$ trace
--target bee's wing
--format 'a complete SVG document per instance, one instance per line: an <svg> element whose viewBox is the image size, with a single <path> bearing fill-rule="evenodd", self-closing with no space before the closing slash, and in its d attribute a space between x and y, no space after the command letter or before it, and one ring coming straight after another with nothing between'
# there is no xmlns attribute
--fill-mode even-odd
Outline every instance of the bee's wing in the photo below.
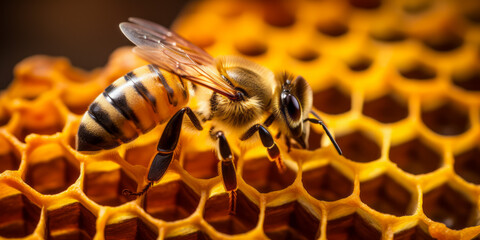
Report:
<svg viewBox="0 0 480 240"><path fill-rule="evenodd" d="M202 49L171 31L164 27L142 19L130 18L131 23L121 23L120 27L125 36L137 46L134 51L146 60L193 82L211 89L232 99L236 97L236 90L222 78L215 65L215 59Z"/></svg>

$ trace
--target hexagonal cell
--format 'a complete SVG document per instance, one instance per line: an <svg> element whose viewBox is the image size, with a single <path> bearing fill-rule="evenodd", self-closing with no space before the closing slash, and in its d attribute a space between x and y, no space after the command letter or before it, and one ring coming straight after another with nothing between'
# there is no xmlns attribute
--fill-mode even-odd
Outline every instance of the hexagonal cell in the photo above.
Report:
<svg viewBox="0 0 480 240"><path fill-rule="evenodd" d="M157 152L156 150L157 144L158 143L153 143L147 145L137 146L127 149L125 153L125 157L124 157L127 162L133 165L140 165L146 167L148 167L150 163L154 157Z"/></svg>
<svg viewBox="0 0 480 240"><path fill-rule="evenodd" d="M63 130L64 125L65 121L58 110L51 103L42 105L34 103L32 105L28 105L28 108L20 109L22 122L17 128L13 130L13 133L20 141L25 142L25 139L28 135L33 133L41 135L52 135Z"/></svg>
<svg viewBox="0 0 480 240"><path fill-rule="evenodd" d="M349 3L353 6L357 8L366 9L375 9L380 7L382 1L380 0L349 0Z"/></svg>
<svg viewBox="0 0 480 240"><path fill-rule="evenodd" d="M434 221L444 223L449 228L457 230L476 225L476 213L474 204L461 193L451 187L447 184L444 184L428 192L423 194L423 210L426 216Z"/></svg>
<svg viewBox="0 0 480 240"><path fill-rule="evenodd" d="M296 20L295 15L294 8L293 8L287 4L287 1L282 1L269 0L265 1L262 1L263 20L268 24L275 27L282 27L280 28L288 27L294 25Z"/></svg>
<svg viewBox="0 0 480 240"><path fill-rule="evenodd" d="M436 51L443 52L451 51L457 49L462 46L462 45L464 41L461 35L452 31L439 31L441 32L437 32L430 34L429 33L425 39L423 39L423 43L428 47Z"/></svg>
<svg viewBox="0 0 480 240"><path fill-rule="evenodd" d="M52 210L47 210L47 233L48 239L56 240L71 239L93 239L96 232L96 216L87 209L79 202L77 202Z"/></svg>
<svg viewBox="0 0 480 240"><path fill-rule="evenodd" d="M347 112L351 109L351 97L345 94L336 87L334 86L320 91L314 92L313 106L319 110L325 113L330 114L339 114Z"/></svg>
<svg viewBox="0 0 480 240"><path fill-rule="evenodd" d="M138 217L135 217L116 223L109 224L105 226L104 238L107 240L127 239L144 240L154 240L158 238L158 229L151 229L143 220Z"/></svg>
<svg viewBox="0 0 480 240"><path fill-rule="evenodd" d="M347 64L350 70L355 72L359 72L367 70L371 65L373 62L374 61L370 58L364 55L358 55L352 58L347 61Z"/></svg>
<svg viewBox="0 0 480 240"><path fill-rule="evenodd" d="M3 136L0 136L0 173L1 173L7 170L17 170L20 164L21 160L21 154L14 148L12 144L7 141Z"/></svg>
<svg viewBox="0 0 480 240"><path fill-rule="evenodd" d="M235 43L235 47L238 52L246 56L252 57L259 56L266 53L268 49L268 46L263 42L259 40L253 39L243 39L245 40L240 40Z"/></svg>
<svg viewBox="0 0 480 240"><path fill-rule="evenodd" d="M477 147L455 156L454 167L456 173L464 179L469 182L476 184L480 184L480 149Z"/></svg>
<svg viewBox="0 0 480 240"><path fill-rule="evenodd" d="M380 212L397 216L403 216L409 214L408 208L412 200L412 194L388 175L382 175L370 180L360 183L360 197L362 202L366 204L370 207Z"/></svg>
<svg viewBox="0 0 480 240"><path fill-rule="evenodd" d="M227 234L233 235L247 232L255 228L257 224L259 215L259 207L251 201L239 190L237 190L236 212L234 215L230 214L229 197L227 193L220 194L209 198L206 203L203 215L204 215L204 219L218 231Z"/></svg>
<svg viewBox="0 0 480 240"><path fill-rule="evenodd" d="M315 239L319 237L320 233L319 228L320 224L320 220L311 213L303 206L299 202L295 201L280 206L272 207L267 207L265 211L265 217L263 229L266 235L271 239Z"/></svg>
<svg viewBox="0 0 480 240"><path fill-rule="evenodd" d="M454 105L451 101L446 103L434 109L430 110L422 110L421 116L423 121L425 125L433 131L439 134L448 136L461 134L468 130L470 124L468 115L467 111L464 106Z"/></svg>
<svg viewBox="0 0 480 240"><path fill-rule="evenodd" d="M381 149L379 145L365 134L358 130L343 136L336 137L336 141L342 150L344 156L349 159L356 162L370 162L380 158L381 154Z"/></svg>
<svg viewBox="0 0 480 240"><path fill-rule="evenodd" d="M126 189L133 191L137 191L137 182L126 174L116 163L109 161L98 161L86 165L85 170L85 175L83 181L84 191L87 196L98 204L105 206L118 206L122 204L135 199L135 196L126 196L121 192Z"/></svg>
<svg viewBox="0 0 480 240"><path fill-rule="evenodd" d="M310 195L319 200L330 201L334 201L349 196L353 191L353 182L343 175L330 165L321 167L306 171L302 172L302 182L305 189Z"/></svg>
<svg viewBox="0 0 480 240"><path fill-rule="evenodd" d="M183 235L169 237L165 237L165 240L211 240L211 239L208 234L207 234L202 231L197 231L195 232Z"/></svg>
<svg viewBox="0 0 480 240"><path fill-rule="evenodd" d="M336 219L328 220L327 223L327 231L326 233L327 239L332 240L357 239L360 240L366 240L381 239L381 232L371 225L360 216L356 213Z"/></svg>
<svg viewBox="0 0 480 240"><path fill-rule="evenodd" d="M392 162L396 163L398 167L407 172L413 174L423 174L431 172L439 168L441 164L441 155L429 146L423 143L423 141L418 138L415 138L411 140L391 147L389 154L389 157Z"/></svg>
<svg viewBox="0 0 480 240"><path fill-rule="evenodd" d="M65 190L76 181L80 174L79 170L80 166L76 159L65 151L64 151L63 147L55 143L51 143L43 145L32 151L32 153L28 156L27 167L24 181L29 185L42 194L56 194Z"/></svg>
<svg viewBox="0 0 480 240"><path fill-rule="evenodd" d="M416 226L397 233L396 232L393 238L395 240L407 240L414 239L429 240L433 240L436 238L434 238L428 233L428 229L426 232L422 227L419 226Z"/></svg>
<svg viewBox="0 0 480 240"><path fill-rule="evenodd" d="M207 179L215 177L219 175L218 170L218 160L213 149L209 150L200 152L194 151L182 151L183 161L183 167L192 177L203 179Z"/></svg>
<svg viewBox="0 0 480 240"><path fill-rule="evenodd" d="M453 84L465 90L470 91L480 91L480 68L478 67L474 67L472 68L459 70L454 72L451 77Z"/></svg>
<svg viewBox="0 0 480 240"><path fill-rule="evenodd" d="M278 168L274 162L271 161L266 157L249 160L244 162L242 173L242 177L245 181L248 184L256 189L261 193L266 193L283 189L291 185L295 180L296 176L296 172L291 169L287 167L285 172L280 172Z"/></svg>
<svg viewBox="0 0 480 240"><path fill-rule="evenodd" d="M174 221L186 218L192 214L196 209L200 200L200 196L186 184L182 181L179 180L159 185L153 187L147 192L144 203L144 209L151 215L156 218L168 221Z"/></svg>
<svg viewBox="0 0 480 240"><path fill-rule="evenodd" d="M0 212L0 236L7 238L22 238L27 236L33 233L37 225L40 218L41 208L35 204L30 201L27 197L22 194L14 194L0 199L0 209L2 209Z"/></svg>
<svg viewBox="0 0 480 240"><path fill-rule="evenodd" d="M338 20L329 20L331 21L326 21L317 23L316 26L317 31L325 35L332 37L339 37L345 34L349 31L349 27L348 26L345 22Z"/></svg>
<svg viewBox="0 0 480 240"><path fill-rule="evenodd" d="M364 102L362 113L364 115L372 118L382 123L393 123L405 119L408 115L408 108L406 105L405 101L402 101L392 94L388 94L378 98L370 101Z"/></svg>
<svg viewBox="0 0 480 240"><path fill-rule="evenodd" d="M401 75L402 76L410 80L414 80L421 81L434 79L437 76L436 69L430 66L425 63L418 61L413 61L413 60L401 66L400 66L398 70Z"/></svg>
<svg viewBox="0 0 480 240"><path fill-rule="evenodd" d="M299 47L288 52L291 57L299 61L304 62L309 62L313 61L319 57L320 55L316 50L305 46L301 47Z"/></svg>

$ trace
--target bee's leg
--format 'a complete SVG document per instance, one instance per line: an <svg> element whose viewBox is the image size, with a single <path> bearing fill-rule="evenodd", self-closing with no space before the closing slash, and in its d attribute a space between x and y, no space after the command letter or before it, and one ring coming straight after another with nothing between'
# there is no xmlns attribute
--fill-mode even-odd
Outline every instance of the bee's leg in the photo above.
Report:
<svg viewBox="0 0 480 240"><path fill-rule="evenodd" d="M221 162L221 172L223 179L224 186L226 190L229 194L230 204L229 202L230 214L235 214L236 208L236 197L237 183L235 166L233 162L234 158L227 140L222 131L219 131L214 135L217 141L217 156Z"/></svg>
<svg viewBox="0 0 480 240"><path fill-rule="evenodd" d="M158 153L155 156L150 166L149 172L147 178L149 182L143 190L139 192L132 192L129 190L124 190L122 194L129 195L134 195L139 196L144 194L153 184L155 182L161 179L166 172L173 158L174 154L179 138L182 126L184 113L186 113L195 127L199 130L203 129L198 119L194 113L189 107L185 107L178 111L169 121L166 126L158 143L157 148Z"/></svg>
<svg viewBox="0 0 480 240"><path fill-rule="evenodd" d="M244 133L240 139L240 140L244 141L251 137L252 135L258 131L263 146L267 148L268 155L270 160L275 162L281 173L285 170L285 167L281 158L279 149L270 133L263 125L259 124L256 124L253 126Z"/></svg>
<svg viewBox="0 0 480 240"><path fill-rule="evenodd" d="M304 120L304 122L307 121L312 122L310 123L320 124L323 128L325 132L329 138L332 144L333 144L339 155L342 155L342 151L333 137L325 124L321 119L320 116L313 111L310 112L317 118L308 118Z"/></svg>

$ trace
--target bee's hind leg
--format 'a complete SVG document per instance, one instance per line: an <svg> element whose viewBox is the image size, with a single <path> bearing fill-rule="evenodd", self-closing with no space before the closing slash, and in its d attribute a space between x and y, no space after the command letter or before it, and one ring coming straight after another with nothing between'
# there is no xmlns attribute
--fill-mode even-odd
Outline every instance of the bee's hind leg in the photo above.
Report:
<svg viewBox="0 0 480 240"><path fill-rule="evenodd" d="M149 182L142 191L138 192L132 192L129 190L124 190L123 193L125 195L134 195L139 196L144 194L153 184L155 182L161 179L166 172L173 158L174 154L179 138L182 126L184 113L186 113L189 118L194 126L199 130L203 130L199 120L194 113L189 107L185 107L178 111L169 121L166 126L158 143L157 148L158 153L155 156L150 166L149 172L147 178Z"/></svg>
<svg viewBox="0 0 480 240"><path fill-rule="evenodd" d="M229 194L229 200L230 198L229 207L230 214L235 214L236 209L237 183L236 175L236 171L234 163L234 157L231 150L227 140L223 132L219 131L215 133L212 132L213 129L211 129L211 134L212 138L216 139L217 144L216 148L217 156L220 161L220 168L223 181L225 189Z"/></svg>
<svg viewBox="0 0 480 240"><path fill-rule="evenodd" d="M284 172L285 170L285 166L282 160L280 155L280 151L273 138L269 131L263 125L259 124L256 124L250 128L241 136L240 140L243 141L247 140L249 138L258 131L261 141L263 145L267 150L269 157L270 160L275 162L280 172Z"/></svg>

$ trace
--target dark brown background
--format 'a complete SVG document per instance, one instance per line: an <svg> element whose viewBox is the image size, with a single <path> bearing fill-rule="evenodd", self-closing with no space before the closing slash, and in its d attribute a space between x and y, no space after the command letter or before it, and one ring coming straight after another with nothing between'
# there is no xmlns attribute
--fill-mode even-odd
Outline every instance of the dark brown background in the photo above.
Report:
<svg viewBox="0 0 480 240"><path fill-rule="evenodd" d="M37 54L44 54L54 56L64 56L69 58L73 65L88 70L105 65L109 55L117 47L130 44L117 27L120 22L125 21L130 17L142 17L169 27L188 0L85 0L81 1L59 0L15 0L13 1L0 1L0 89L4 89L13 78L13 68L16 63L29 56Z"/></svg>

